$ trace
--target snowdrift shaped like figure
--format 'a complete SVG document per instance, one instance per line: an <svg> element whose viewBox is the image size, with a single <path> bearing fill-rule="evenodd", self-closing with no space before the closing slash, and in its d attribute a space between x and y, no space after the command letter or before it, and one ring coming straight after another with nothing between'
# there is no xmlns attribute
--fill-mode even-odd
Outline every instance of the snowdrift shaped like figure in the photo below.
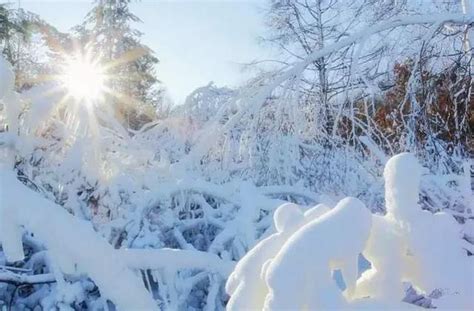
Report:
<svg viewBox="0 0 474 311"><path fill-rule="evenodd" d="M369 235L371 224L371 215L363 203L355 198L345 198L338 203L335 208L303 226L289 238L268 267L265 277L269 291L264 306L264 310L293 309L297 310L308 309L342 308L346 306L346 302L340 290L332 278L332 270L339 268L344 276L349 292L353 291L357 279L358 265L358 255L362 252Z"/></svg>
<svg viewBox="0 0 474 311"><path fill-rule="evenodd" d="M433 214L427 211L423 211L418 204L421 173L421 167L415 157L408 153L402 153L390 159L387 163L384 171L386 204L387 214L383 216L374 216L373 226L368 245L364 253L365 257L372 263L373 269L364 273L357 286L357 297L369 297L394 304L399 302L404 298L405 292L402 282L409 282L418 289L429 295L435 289L441 289L443 293L439 299L433 299L432 303L439 308L460 309L474 309L473 293L474 281L474 261L468 257L462 247L462 237L460 233L460 227L451 215L441 212Z"/></svg>
<svg viewBox="0 0 474 311"><path fill-rule="evenodd" d="M384 171L387 215L371 215L362 203L354 198L347 198L339 202L335 208L326 212L315 208L306 212L302 221L298 207L291 204L281 206L274 215L275 226L278 232L262 241L239 262L225 289L231 296L228 309L264 309L269 310L292 309L334 309L339 308L362 309L418 309L419 307L403 301L406 295L405 284L410 284L423 293L429 294L434 290L441 290L442 296L432 299L432 304L441 309L474 310L473 290L474 284L473 259L467 255L463 247L461 228L450 214L424 212L418 204L421 175L421 167L413 154L403 153L389 160ZM372 263L372 269L367 271L357 280L358 268L357 259L360 252ZM332 278L331 272L336 269L341 270L347 289L344 296Z"/></svg>
<svg viewBox="0 0 474 311"><path fill-rule="evenodd" d="M296 204L288 203L280 206L274 213L274 224L277 232L261 241L242 258L238 263L234 271L229 278L226 284L226 291L231 297L227 305L227 310L250 310L248 309L262 310L265 298L268 292L264 277L265 268L277 254L281 247L286 241L299 227L323 214L329 210L327 206L320 204L303 213Z"/></svg>
<svg viewBox="0 0 474 311"><path fill-rule="evenodd" d="M382 301L388 305L398 305L403 299L405 295L404 280L404 266L412 263L408 255L408 247L406 238L409 234L409 224L402 221L404 215L415 209L418 199L418 192L421 170L415 158L410 155L401 154L392 158L387 162L384 174L385 182L386 216L374 215L372 228L367 246L363 253L366 258L371 262L372 268L363 274L357 285L356 297L360 298L369 297L378 301Z"/></svg>

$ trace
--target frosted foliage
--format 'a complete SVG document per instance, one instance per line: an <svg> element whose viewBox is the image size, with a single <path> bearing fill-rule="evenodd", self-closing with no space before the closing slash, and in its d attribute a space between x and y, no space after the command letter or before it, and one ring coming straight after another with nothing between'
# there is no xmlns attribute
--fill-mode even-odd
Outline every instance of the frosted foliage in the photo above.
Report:
<svg viewBox="0 0 474 311"><path fill-rule="evenodd" d="M15 77L11 65L5 60L0 53L0 104L4 107L7 120L9 128L11 133L17 133L18 129L18 116L20 112L20 105L18 95L14 90Z"/></svg>
<svg viewBox="0 0 474 311"><path fill-rule="evenodd" d="M149 98L162 112L154 114L146 99L143 103L108 95L90 105L68 95L68 88L55 79L41 79L42 74L52 77L63 55L51 53L51 63L32 67L21 54L14 68L0 55L0 309L20 310L265 310L404 309L424 307L474 310L473 289L474 227L470 145L468 140L472 65L469 48L473 17L467 1L462 1L464 13L416 10L405 16L389 12L381 2L375 5L385 12L365 27L351 27L316 44L314 40L325 27L319 15L324 6L321 1L269 1L275 11L288 10L290 21L282 14L274 21L285 47L292 49L304 42L304 54L271 64L246 84L233 89L217 87L211 83L190 94L183 105L167 108L159 102L160 90ZM362 10L350 19L361 19L374 1L355 0ZM135 118L153 121L135 127ZM390 155L410 149L416 154L403 153L389 159ZM298 38L285 32L293 25ZM130 1L98 1L124 4Z"/></svg>
<svg viewBox="0 0 474 311"><path fill-rule="evenodd" d="M13 216L14 209L2 207L6 203L2 201L0 207L0 240L7 260L12 262L23 259L24 255L21 240L22 236L21 229L15 224L11 220ZM11 111L11 97L13 92L14 82L14 75L10 64L9 64L0 53L0 102L5 108L7 115L7 119L10 119ZM1 180L0 181L2 187L0 187L0 199L6 190L3 188L4 181L2 176L0 176ZM8 168L8 163L6 166L6 162L11 162L11 158L10 161L5 161L0 162L0 169L4 169ZM9 156L9 151L1 150L4 161Z"/></svg>

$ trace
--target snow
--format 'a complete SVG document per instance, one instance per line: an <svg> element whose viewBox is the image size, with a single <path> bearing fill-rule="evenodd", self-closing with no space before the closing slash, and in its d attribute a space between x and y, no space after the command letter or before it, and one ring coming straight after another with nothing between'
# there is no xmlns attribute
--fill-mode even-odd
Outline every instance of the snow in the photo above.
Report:
<svg viewBox="0 0 474 311"><path fill-rule="evenodd" d="M5 109L7 119L10 133L16 134L18 131L18 117L20 113L20 103L18 94L14 90L15 76L13 72L13 69L10 64L6 61L2 55L0 55L0 103L2 103Z"/></svg>
<svg viewBox="0 0 474 311"><path fill-rule="evenodd" d="M414 157L403 153L389 161L385 170L386 184L387 212L386 216L370 215L366 207L357 199L345 198L332 209L322 204L306 210L293 203L282 204L274 213L274 226L277 232L259 242L238 264L226 283L226 291L231 296L228 305L229 310L297 308L332 308L379 309L416 308L401 301L405 295L404 283L408 282L426 294L438 288L446 289L440 298L432 299L435 306L442 308L471 308L472 286L472 261L464 253L460 228L451 215L444 213L433 214L421 210L417 203L421 170ZM197 269L215 272L225 279L235 266L233 262L223 260L217 255L194 250L152 249L133 249L113 250L108 243L100 239L87 222L80 221L19 183L11 172L2 170L0 221L0 237L7 260L11 262L23 259L22 236L23 226L44 243L62 274L86 274L98 285L102 294L122 309L152 308L154 302L137 276L131 270L143 269L176 271L184 269ZM24 283L57 280L59 274L19 278L11 274L0 274L1 279ZM227 235L222 235L222 244L232 238L240 224L250 224L255 218L247 213L251 210L242 209L243 213ZM358 274L357 257L362 252L373 266L356 282ZM332 278L334 270L341 270L347 289L343 294ZM61 284L65 297L69 297L69 285ZM217 295L215 282L212 287L212 295ZM251 190L242 191L248 199ZM425 232L430 232L430 238L426 237ZM209 308L215 303L210 299ZM205 190L211 193L216 188ZM245 203L251 206L252 199Z"/></svg>
<svg viewBox="0 0 474 311"><path fill-rule="evenodd" d="M320 204L308 210L303 214L302 210L296 204L290 203L285 203L278 207L274 213L274 225L277 232L262 240L241 259L228 279L226 285L226 292L231 296L227 306L227 310L263 309L264 301L268 291L265 281L265 277L266 271L271 261L277 254L281 247L293 233L306 223L310 222L330 210L326 205Z"/></svg>
<svg viewBox="0 0 474 311"><path fill-rule="evenodd" d="M436 306L441 307L468 309L474 308L474 303L472 299L474 292L474 261L471 257L467 257L463 245L461 229L452 216L443 212L433 214L427 211L423 211L418 204L419 187L421 175L421 167L415 157L408 153L403 153L394 157L387 163L385 171L387 210L398 220L406 255L398 262L403 264L404 279L424 292L429 293L436 289L444 289L444 293L440 298L433 301ZM394 268L394 261L389 267Z"/></svg>
<svg viewBox="0 0 474 311"><path fill-rule="evenodd" d="M4 207L0 209L0 241L5 252L7 260L12 262L23 259L24 255L21 241L22 237L21 229L14 223L11 220L15 211L14 207ZM9 121L9 126L11 127L15 120L15 108L14 110L15 103L11 101L14 85L15 76L14 75L10 64L0 54L0 98L7 112L7 117ZM0 170L5 166L11 165L12 159L8 159L11 160L0 163ZM9 158L10 154L5 154L9 152L4 152L5 158ZM0 194L5 191L2 186L0 189ZM3 206L5 201L0 201Z"/></svg>
<svg viewBox="0 0 474 311"><path fill-rule="evenodd" d="M209 270L218 273L223 277L228 277L233 270L236 263L229 261L225 261L216 255L210 253L193 250L168 249L164 248L162 249L125 249L117 250L118 256L123 259L129 268L138 269L149 269L156 270L165 268L169 270L176 271L184 269L196 269Z"/></svg>
<svg viewBox="0 0 474 311"><path fill-rule="evenodd" d="M22 243L22 230L18 224L14 222L16 210L14 205L6 206L10 203L4 199L1 201L0 212L0 241L5 254L6 259L11 262L22 260L24 257L24 253ZM0 175L1 179L0 198L4 198L5 194L7 190L5 186L6 181L2 175Z"/></svg>
<svg viewBox="0 0 474 311"><path fill-rule="evenodd" d="M340 201L335 208L305 225L290 237L270 264L265 277L267 285L270 290L265 302L265 309L271 310L278 309L292 309L341 308L345 306L344 298L332 278L332 270L340 269L348 288L348 293L352 292L355 285L358 269L357 258L364 248L371 227L371 215L363 203L355 198L347 198Z"/></svg>
<svg viewBox="0 0 474 311"><path fill-rule="evenodd" d="M0 99L2 99L13 90L15 77L11 65L4 59L3 55L0 55Z"/></svg>
<svg viewBox="0 0 474 311"><path fill-rule="evenodd" d="M281 246L296 228L303 220L303 214L299 207L295 204L288 203L282 205L275 211L274 218L275 226L278 232L263 240L255 247L246 254L244 258L239 261L234 271L230 276L226 284L226 291L231 297L227 305L227 310L262 309L267 289L261 273L265 263L270 259L274 257Z"/></svg>
<svg viewBox="0 0 474 311"><path fill-rule="evenodd" d="M322 203L319 204L311 208L304 212L304 216L307 221L315 219L321 216L327 212L330 211L330 208L326 205Z"/></svg>
<svg viewBox="0 0 474 311"><path fill-rule="evenodd" d="M384 173L385 183L386 215L372 215L362 202L355 198L344 198L333 208L320 204L303 212L298 205L291 203L282 204L273 214L276 232L262 240L241 259L227 281L226 292L231 296L228 305L229 310L259 309L270 310L293 309L384 309L397 310L415 309L420 307L407 303L407 283L427 296L438 291L430 296L431 304L441 309L473 309L474 260L466 255L462 230L451 215L444 213L433 213L421 210L418 204L422 169L415 157L409 153L402 153L387 160ZM333 272L340 269L346 289L343 293L333 278ZM370 262L370 268L359 277L361 270L358 260L360 253ZM463 234L470 233L468 228Z"/></svg>
<svg viewBox="0 0 474 311"><path fill-rule="evenodd" d="M385 197L387 214L384 216L374 215L371 233L367 246L363 254L372 263L372 269L365 272L358 282L356 296L360 298L369 297L392 304L398 304L403 298L405 294L403 283L403 261L407 262L407 246L404 238L408 233L403 230L408 224L402 222L402 215L410 214L417 207L421 170L415 158L409 154L402 154L394 157L387 162L384 173L386 193ZM397 187L403 184L403 188Z"/></svg>
<svg viewBox="0 0 474 311"><path fill-rule="evenodd" d="M37 193L28 189L17 180L13 172L4 169L0 171L1 187L0 199L2 203L0 211L2 216L1 229L2 244L8 261L15 261L20 260L24 257L21 236L23 226L45 244L51 257L57 264L63 273L68 274L75 273L88 275L98 286L103 296L113 301L119 310L153 310L157 308L155 302L145 288L140 278L127 267L127 262L117 255L111 245L97 235L90 223L78 219L68 213L63 209L47 200Z"/></svg>
<svg viewBox="0 0 474 311"><path fill-rule="evenodd" d="M281 206L275 211L274 216L275 227L278 232L284 232L290 230L302 222L304 218L304 215L300 208L296 204L288 203Z"/></svg>
<svg viewBox="0 0 474 311"><path fill-rule="evenodd" d="M357 274L357 258L363 247L363 243L352 243L347 247L336 243L332 246L324 243L324 239L333 239L337 234L333 233L337 228L313 230L321 223L325 224L325 228L337 222L339 218L347 222L362 220L355 230L363 231L362 227L370 228L370 214L360 201L353 198L349 198L342 201L332 210L325 205L320 204L308 210L303 214L298 206L290 203L281 205L274 213L274 221L277 232L258 243L237 265L226 284L226 291L231 297L226 308L230 310L257 309L267 308L272 309L324 306L324 302L312 304L310 296L305 301L301 296L295 297L295 293L312 291L311 287L301 289L301 285L310 287L311 279L323 279L324 274L328 279L326 283L321 284L322 287L334 289L324 293L325 299L333 295L336 300L338 295L342 297L331 277L331 270L341 268L351 289ZM351 260L341 259L345 253L354 255ZM335 256L331 259L325 257L326 249ZM353 234L353 230L348 230L347 234ZM345 247L347 251L339 251ZM367 235L369 229L365 229Z"/></svg>
<svg viewBox="0 0 474 311"><path fill-rule="evenodd" d="M355 33L351 31L318 50L309 51L297 61L240 89L219 88L211 84L190 94L185 105L136 130L127 129L114 117L115 111L108 102L88 107L68 97L51 81L17 94L12 66L0 55L0 308L10 298L14 309L71 309L168 310L206 310L355 309L412 309L426 308L474 310L474 222L472 218L473 196L471 183L472 159L454 148L452 153L440 148L444 160L427 164L433 152L431 144L425 155L395 152L423 148L424 141L413 147L414 129L403 123L401 134L384 131L367 111L364 117L351 96L364 99L370 86L374 105L384 93L375 79L381 72L363 63L373 35L382 36L401 26L432 24L420 39L430 52L435 37L465 32L462 42L469 46L473 32L466 24L474 19L469 1L462 1L463 14L432 14L394 17ZM317 84L309 79L314 64L323 58L330 64L332 55L343 53L353 64L332 64L349 70L348 84L329 95L336 120L331 133L321 126L328 115L319 113L320 105L314 104ZM417 74L408 77L407 98L418 91L413 85L424 77ZM25 298L17 288L26 284L34 290ZM337 133L347 120L353 128L350 133ZM470 94L465 90L452 90L456 100ZM408 122L415 122L418 111L410 111ZM424 73L417 57L413 71ZM347 80L331 73L329 80ZM399 145L392 138L408 140ZM328 147L325 135L333 135ZM417 110L416 95L411 109ZM441 167L449 162L454 168Z"/></svg>
<svg viewBox="0 0 474 311"><path fill-rule="evenodd" d="M372 269L365 271L362 276L357 282L355 298L359 298L370 297L377 300L386 302L388 304L398 304L403 298L405 294L403 283L401 262L403 258L403 242L400 238L400 233L396 231L397 222L392 218L388 216L384 216L374 215L370 237L368 241L367 246L363 252L364 257L371 262Z"/></svg>

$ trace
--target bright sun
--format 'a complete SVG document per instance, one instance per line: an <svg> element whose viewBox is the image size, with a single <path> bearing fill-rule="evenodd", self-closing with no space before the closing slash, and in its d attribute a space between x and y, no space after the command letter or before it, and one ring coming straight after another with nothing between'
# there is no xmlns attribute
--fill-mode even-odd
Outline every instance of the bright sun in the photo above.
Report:
<svg viewBox="0 0 474 311"><path fill-rule="evenodd" d="M89 57L83 56L77 56L68 59L65 64L62 71L61 80L62 84L66 88L68 93L75 99L79 101L83 101L87 103L93 103L98 100L103 96L105 90L106 76L103 70L97 62L91 61Z"/></svg>

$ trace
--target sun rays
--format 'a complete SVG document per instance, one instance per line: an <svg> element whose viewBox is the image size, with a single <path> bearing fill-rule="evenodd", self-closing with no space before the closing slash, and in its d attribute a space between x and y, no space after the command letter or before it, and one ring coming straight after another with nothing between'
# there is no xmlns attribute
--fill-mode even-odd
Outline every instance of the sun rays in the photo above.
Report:
<svg viewBox="0 0 474 311"><path fill-rule="evenodd" d="M100 65L98 61L92 60L89 54L82 55L78 54L73 57L68 57L62 70L59 81L66 90L67 94L73 97L74 99L87 105L93 105L95 101L99 101L104 97L107 86L107 82L109 78Z"/></svg>
<svg viewBox="0 0 474 311"><path fill-rule="evenodd" d="M144 104L131 89L129 93L127 85L144 79L135 73L124 75L123 68L150 52L144 48L135 48L110 59L102 56L91 48L91 40L87 43L72 40L65 49L55 38L46 38L54 48L54 54L59 56L57 68L51 68L50 73L43 73L30 80L27 84L38 84L49 85L45 89L45 96L54 96L59 95L57 106L71 106L84 105L90 112L94 108L107 106L111 108L132 103L136 105Z"/></svg>

